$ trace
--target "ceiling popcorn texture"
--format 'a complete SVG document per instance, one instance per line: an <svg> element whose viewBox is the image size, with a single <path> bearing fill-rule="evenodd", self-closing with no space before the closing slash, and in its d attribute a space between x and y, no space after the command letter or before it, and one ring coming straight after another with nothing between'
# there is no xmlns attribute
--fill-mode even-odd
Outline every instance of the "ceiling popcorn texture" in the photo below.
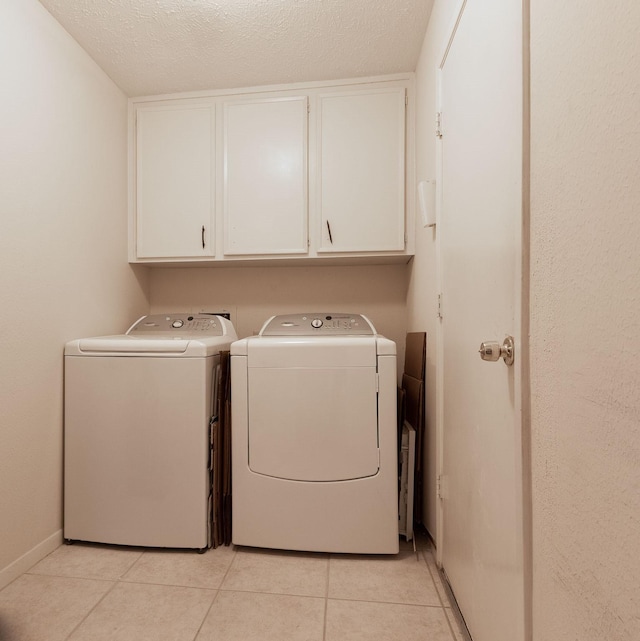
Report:
<svg viewBox="0 0 640 641"><path fill-rule="evenodd" d="M434 0L39 0L126 94L133 96L358 77L414 71Z"/></svg>

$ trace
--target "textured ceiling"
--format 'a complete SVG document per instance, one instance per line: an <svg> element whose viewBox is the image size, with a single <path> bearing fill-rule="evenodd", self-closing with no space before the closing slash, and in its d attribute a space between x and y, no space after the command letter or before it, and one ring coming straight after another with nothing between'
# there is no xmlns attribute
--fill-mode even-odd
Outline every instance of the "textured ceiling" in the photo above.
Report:
<svg viewBox="0 0 640 641"><path fill-rule="evenodd" d="M39 0L115 82L130 96L355 77L403 72L414 70L434 0Z"/></svg>

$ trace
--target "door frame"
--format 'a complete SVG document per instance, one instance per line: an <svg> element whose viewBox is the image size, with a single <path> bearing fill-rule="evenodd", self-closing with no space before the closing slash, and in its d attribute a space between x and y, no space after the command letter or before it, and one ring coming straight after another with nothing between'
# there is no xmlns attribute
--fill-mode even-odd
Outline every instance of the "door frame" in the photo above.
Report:
<svg viewBox="0 0 640 641"><path fill-rule="evenodd" d="M444 419L444 339L442 323L442 318L439 314L436 336L436 452L437 467L436 474L437 479L441 478L443 469ZM437 287L440 298L438 307L440 315L440 309L444 295L443 288L442 241L442 214L443 204L442 191L443 169L443 146L442 137L437 135L436 142L436 251L437 277ZM439 115L442 110L442 70L468 0L457 0L457 5L451 25L447 31L445 45L440 56L436 74L436 111ZM444 518L441 494L437 494L436 523L436 564L442 569L443 527ZM438 481L439 492L444 492L446 488L441 488Z"/></svg>
<svg viewBox="0 0 640 641"><path fill-rule="evenodd" d="M522 472L522 539L524 595L524 625L525 641L533 641L532 613L533 569L532 515L532 484L531 461L532 451L530 385L530 353L529 344L530 322L530 162L530 32L530 0L522 0L522 118L522 190L520 266L521 295L520 300L520 336L518 342L517 365L520 370L519 404L520 408ZM443 472L444 450L444 337L442 319L440 315L436 333L436 467L437 486L436 505L436 563L442 574L443 529L444 518L441 494L446 495L448 489L439 483ZM435 200L436 222L436 240L435 247L437 271L437 287L441 297L445 297L442 258L442 216L443 144L442 137L438 136L436 142L436 187ZM443 68L467 4L467 0L457 0L452 20L443 40L443 44L436 71L436 113L442 113L442 78ZM442 303L440 299L438 306L439 314Z"/></svg>

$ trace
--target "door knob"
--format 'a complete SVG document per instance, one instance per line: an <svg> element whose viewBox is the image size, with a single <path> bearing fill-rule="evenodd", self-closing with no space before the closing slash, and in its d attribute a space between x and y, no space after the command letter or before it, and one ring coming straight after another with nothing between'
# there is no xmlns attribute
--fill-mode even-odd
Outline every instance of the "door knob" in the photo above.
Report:
<svg viewBox="0 0 640 641"><path fill-rule="evenodd" d="M501 345L497 342L482 342L479 351L482 360L494 362L500 360L498 359L503 358L506 365L509 366L513 364L515 356L515 346L513 337L507 336Z"/></svg>

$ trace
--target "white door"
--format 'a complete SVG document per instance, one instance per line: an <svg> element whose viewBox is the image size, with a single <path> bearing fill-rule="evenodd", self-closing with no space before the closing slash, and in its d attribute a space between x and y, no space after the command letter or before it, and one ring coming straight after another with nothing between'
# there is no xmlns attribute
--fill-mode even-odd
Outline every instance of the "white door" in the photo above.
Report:
<svg viewBox="0 0 640 641"><path fill-rule="evenodd" d="M521 411L521 254L523 139L522 4L500 0L467 0L441 65L440 74L442 200L440 232L440 253L443 300L442 341L442 525L441 562L474 641L522 641L524 637L524 612ZM502 342L508 335L516 338L515 363L508 367L504 361L484 362L478 352L483 341Z"/></svg>

